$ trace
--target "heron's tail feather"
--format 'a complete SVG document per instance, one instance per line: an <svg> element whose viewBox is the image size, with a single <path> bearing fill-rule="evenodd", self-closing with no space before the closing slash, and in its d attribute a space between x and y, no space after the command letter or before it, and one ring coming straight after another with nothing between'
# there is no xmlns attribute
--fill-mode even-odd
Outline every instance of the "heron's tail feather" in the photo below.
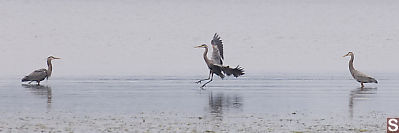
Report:
<svg viewBox="0 0 399 133"><path fill-rule="evenodd" d="M21 82L23 82L30 81L28 76L24 76L26 77L22 78Z"/></svg>
<svg viewBox="0 0 399 133"><path fill-rule="evenodd" d="M364 83L377 83L378 85L378 81L375 79L371 77L367 77L367 81L366 79Z"/></svg>
<svg viewBox="0 0 399 133"><path fill-rule="evenodd" d="M372 80L373 82L378 84L378 81L377 80L373 78Z"/></svg>
<svg viewBox="0 0 399 133"><path fill-rule="evenodd" d="M235 67L236 68L231 68L228 66L224 66L223 65L222 70L227 76L233 75L234 77L238 77L245 74L243 68L239 66Z"/></svg>

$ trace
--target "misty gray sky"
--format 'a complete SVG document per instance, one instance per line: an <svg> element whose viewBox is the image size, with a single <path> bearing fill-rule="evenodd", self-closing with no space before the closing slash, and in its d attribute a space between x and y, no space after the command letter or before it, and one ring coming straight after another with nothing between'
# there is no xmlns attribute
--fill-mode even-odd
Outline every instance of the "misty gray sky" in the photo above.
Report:
<svg viewBox="0 0 399 133"><path fill-rule="evenodd" d="M275 0L271 1L255 0L251 1L231 0L212 1L176 0L167 1L159 0L140 1L88 0L18 0L14 1L0 0L0 46L1 74L20 77L40 68L46 68L46 57L51 55L63 58L54 62L54 75L62 76L103 75L186 75L195 74L208 75L208 70L202 58L203 49L196 49L192 47L205 43L209 44L215 32L219 33L224 42L225 64L234 66L239 65L243 66L248 74L278 72L313 73L323 72L327 73L342 72L348 73L348 59L341 56L352 50L355 54L355 68L370 75L380 72L399 72L398 54L399 48L399 1L393 0L355 0L351 1L343 0L332 1L328 0Z"/></svg>

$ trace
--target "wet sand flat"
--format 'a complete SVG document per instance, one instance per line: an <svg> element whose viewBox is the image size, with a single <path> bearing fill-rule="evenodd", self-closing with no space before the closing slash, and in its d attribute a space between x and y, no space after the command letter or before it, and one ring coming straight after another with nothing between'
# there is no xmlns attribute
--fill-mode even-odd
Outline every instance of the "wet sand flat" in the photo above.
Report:
<svg viewBox="0 0 399 133"><path fill-rule="evenodd" d="M159 132L297 132L386 132L386 117L397 117L399 86L399 75L393 74L375 74L380 84L367 84L365 89L359 89L359 84L344 74L269 74L265 75L247 75L241 78L229 78L225 80L217 79L202 91L194 82L203 76L173 76L151 77L138 77L118 76L77 78L73 77L55 77L39 86L33 85L23 85L14 78L1 78L0 85L0 132Z"/></svg>
<svg viewBox="0 0 399 133"><path fill-rule="evenodd" d="M358 118L355 120L346 120L341 118L329 117L323 117L310 119L303 115L288 115L250 114L233 115L229 114L222 117L218 117L211 115L198 115L175 113L162 113L143 113L124 115L119 114L111 115L97 114L77 115L69 113L57 113L21 114L9 116L2 116L0 123L0 131L3 132L384 132L386 128L384 123L380 123L380 121L373 121L373 119L386 119L386 115L382 114L370 114L370 116L363 116L366 118ZM366 123L357 123L359 122L368 122Z"/></svg>

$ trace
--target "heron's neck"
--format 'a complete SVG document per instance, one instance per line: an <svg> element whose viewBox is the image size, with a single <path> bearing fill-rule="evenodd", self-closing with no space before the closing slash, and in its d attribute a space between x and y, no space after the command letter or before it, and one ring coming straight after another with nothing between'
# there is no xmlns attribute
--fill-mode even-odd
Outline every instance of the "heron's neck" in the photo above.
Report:
<svg viewBox="0 0 399 133"><path fill-rule="evenodd" d="M206 48L205 46L205 50L203 54L203 57L206 63L208 64L210 60L209 60L207 56L208 50L207 46Z"/></svg>
<svg viewBox="0 0 399 133"><path fill-rule="evenodd" d="M47 77L50 77L52 72L52 64L50 59L48 59L47 62L48 68L47 73Z"/></svg>
<svg viewBox="0 0 399 133"><path fill-rule="evenodd" d="M349 69L352 70L350 71L355 70L353 64L354 59L354 55L352 53L351 58L349 62Z"/></svg>

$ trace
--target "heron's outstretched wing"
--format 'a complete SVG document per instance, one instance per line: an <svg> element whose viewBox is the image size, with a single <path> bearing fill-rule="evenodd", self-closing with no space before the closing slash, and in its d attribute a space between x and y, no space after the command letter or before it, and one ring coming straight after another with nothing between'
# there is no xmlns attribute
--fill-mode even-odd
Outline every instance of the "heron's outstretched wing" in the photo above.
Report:
<svg viewBox="0 0 399 133"><path fill-rule="evenodd" d="M236 68L231 68L228 66L223 66L222 69L224 73L228 76L233 75L234 77L238 77L245 74L243 68L239 66L235 67Z"/></svg>
<svg viewBox="0 0 399 133"><path fill-rule="evenodd" d="M233 75L234 77L238 77L245 74L243 68L239 66L238 66L234 68L230 68L229 66L225 66L214 64L213 66L218 68L219 69L228 76Z"/></svg>
<svg viewBox="0 0 399 133"><path fill-rule="evenodd" d="M38 69L40 70L36 70L28 75L29 76L25 76L22 80L22 82L27 81L39 81L44 80L47 76L47 70L45 69Z"/></svg>
<svg viewBox="0 0 399 133"><path fill-rule="evenodd" d="M211 42L213 50L212 56L212 60L216 63L220 65L222 65L223 64L222 59L224 59L223 52L223 45L222 41L218 35L219 34L215 33L213 38Z"/></svg>
<svg viewBox="0 0 399 133"><path fill-rule="evenodd" d="M353 72L353 76L358 82L369 83L378 83L378 81L372 77L365 74L361 72L356 70L356 71Z"/></svg>

